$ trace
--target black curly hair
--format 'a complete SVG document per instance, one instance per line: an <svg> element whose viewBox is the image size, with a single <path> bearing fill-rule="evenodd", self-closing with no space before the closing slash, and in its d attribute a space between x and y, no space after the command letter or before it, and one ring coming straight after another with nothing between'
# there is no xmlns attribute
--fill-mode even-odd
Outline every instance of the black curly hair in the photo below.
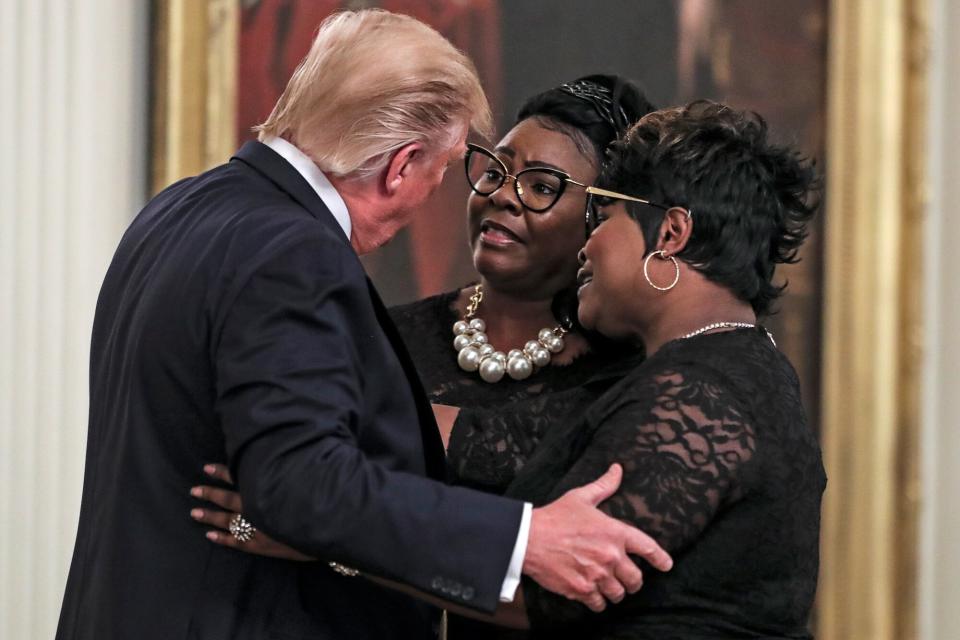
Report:
<svg viewBox="0 0 960 640"><path fill-rule="evenodd" d="M821 183L814 163L792 148L770 143L766 121L753 111L737 111L723 104L702 100L677 108L660 110L644 117L620 140L609 147L608 161L598 182L599 186L669 205L687 208L693 212L693 230L685 249L675 256L751 305L758 315L768 315L787 284L777 286L772 281L777 264L797 262L797 252L807 235L807 225L818 208ZM664 212L627 202L627 209L643 230L648 252L654 251Z"/></svg>
<svg viewBox="0 0 960 640"><path fill-rule="evenodd" d="M602 162L608 145L621 136L638 120L655 109L640 88L630 81L618 75L595 74L582 77L532 96L524 102L517 114L515 124L530 118L535 118L546 128L559 131L569 136L577 146L579 151L594 158L598 167Z"/></svg>

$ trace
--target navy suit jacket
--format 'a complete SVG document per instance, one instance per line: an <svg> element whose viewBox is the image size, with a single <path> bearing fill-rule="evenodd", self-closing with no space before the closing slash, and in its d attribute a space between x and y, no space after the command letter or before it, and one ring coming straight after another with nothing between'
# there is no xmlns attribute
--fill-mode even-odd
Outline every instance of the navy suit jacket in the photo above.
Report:
<svg viewBox="0 0 960 640"><path fill-rule="evenodd" d="M437 611L404 595L332 571L325 561L336 561L486 612L494 610L519 528L521 503L442 484L444 455L433 417L408 353L341 228L308 183L286 161L262 143L251 142L227 164L172 185L149 202L124 235L103 283L96 311L91 352L89 436L79 528L57 634L57 640L311 638L430 638ZM191 520L189 487L203 483L202 464L227 459L243 499L246 518L274 537L323 560L309 564L242 554L206 541L203 526Z"/></svg>

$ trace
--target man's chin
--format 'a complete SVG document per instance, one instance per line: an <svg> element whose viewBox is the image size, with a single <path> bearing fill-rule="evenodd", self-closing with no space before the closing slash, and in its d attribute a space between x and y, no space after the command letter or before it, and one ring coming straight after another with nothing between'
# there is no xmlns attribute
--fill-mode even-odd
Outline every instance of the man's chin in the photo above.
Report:
<svg viewBox="0 0 960 640"><path fill-rule="evenodd" d="M364 255L372 252L386 245L394 239L398 232L404 227L391 225L387 227L381 224L378 228L370 229L369 232L359 232L355 226L350 240L351 244L359 255Z"/></svg>

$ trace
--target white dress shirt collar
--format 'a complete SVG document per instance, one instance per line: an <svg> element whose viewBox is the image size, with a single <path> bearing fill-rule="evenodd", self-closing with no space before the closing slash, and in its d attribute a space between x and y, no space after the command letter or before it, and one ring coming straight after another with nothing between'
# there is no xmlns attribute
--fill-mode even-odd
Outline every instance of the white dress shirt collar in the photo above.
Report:
<svg viewBox="0 0 960 640"><path fill-rule="evenodd" d="M344 201L325 175L308 156L290 142L280 137L267 137L262 142L277 153L293 166L314 190L332 214L348 239L351 235L352 224L347 207Z"/></svg>

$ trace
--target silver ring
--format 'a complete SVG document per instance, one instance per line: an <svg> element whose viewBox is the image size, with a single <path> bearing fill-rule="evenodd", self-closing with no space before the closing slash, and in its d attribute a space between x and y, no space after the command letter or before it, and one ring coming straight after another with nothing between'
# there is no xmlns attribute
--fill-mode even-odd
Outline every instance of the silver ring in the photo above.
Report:
<svg viewBox="0 0 960 640"><path fill-rule="evenodd" d="M335 562L328 562L329 566L337 573L344 576L349 577L356 577L361 573L357 570L342 564Z"/></svg>
<svg viewBox="0 0 960 640"><path fill-rule="evenodd" d="M236 513L231 519L229 523L229 531L238 542L243 543L248 542L254 538L256 530L249 521L243 518L242 514Z"/></svg>

